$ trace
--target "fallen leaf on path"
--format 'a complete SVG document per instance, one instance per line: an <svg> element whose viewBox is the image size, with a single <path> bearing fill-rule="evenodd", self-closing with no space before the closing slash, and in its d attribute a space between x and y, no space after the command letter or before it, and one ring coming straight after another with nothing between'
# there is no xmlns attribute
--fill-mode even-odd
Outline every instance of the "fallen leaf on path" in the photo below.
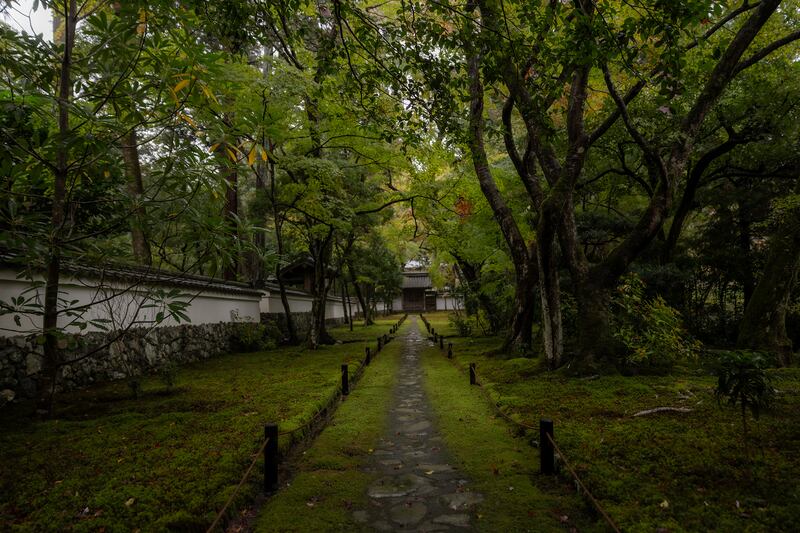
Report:
<svg viewBox="0 0 800 533"><path fill-rule="evenodd" d="M135 502L135 498L131 497L125 502L125 506L127 507L131 507Z"/></svg>

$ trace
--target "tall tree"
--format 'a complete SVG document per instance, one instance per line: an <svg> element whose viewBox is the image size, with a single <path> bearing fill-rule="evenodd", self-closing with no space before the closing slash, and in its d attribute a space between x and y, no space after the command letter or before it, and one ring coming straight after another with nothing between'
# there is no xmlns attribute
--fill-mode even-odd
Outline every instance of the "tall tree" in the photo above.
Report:
<svg viewBox="0 0 800 533"><path fill-rule="evenodd" d="M777 229L770 240L768 257L761 277L747 305L741 321L737 343L740 347L776 352L780 366L788 366L792 359L792 343L787 334L786 325L786 316L792 290L796 284L800 266L800 208L796 197L789 199L789 203L781 210Z"/></svg>

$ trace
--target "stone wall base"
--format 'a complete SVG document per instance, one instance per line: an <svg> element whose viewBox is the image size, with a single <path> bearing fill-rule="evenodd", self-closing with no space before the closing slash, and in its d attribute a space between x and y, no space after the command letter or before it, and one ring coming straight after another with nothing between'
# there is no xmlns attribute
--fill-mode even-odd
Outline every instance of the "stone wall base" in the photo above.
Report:
<svg viewBox="0 0 800 533"><path fill-rule="evenodd" d="M213 324L171 326L148 330L143 328L130 330L120 339L113 333L92 333L72 336L64 345L65 364L60 368L57 391L75 390L100 382L120 379L150 373L158 370L167 364L185 364L213 357L233 351L239 323L217 323ZM18 336L9 338L0 338L0 390L12 390L17 398L32 398L36 396L37 378L42 367L43 347L36 342L35 337ZM70 343L76 347L67 347Z"/></svg>
<svg viewBox="0 0 800 533"><path fill-rule="evenodd" d="M64 341L63 352L66 363L61 367L57 383L57 392L80 389L97 383L157 372L167 364L182 365L237 351L238 331L245 323L223 323L162 327L149 330L143 328L129 330L120 340L114 340L118 334L98 332L72 336ZM37 343L35 337L16 336L7 338L0 337L0 389L5 395L20 398L35 398L37 393L37 379L43 363L43 347ZM293 313L299 339L305 339L311 320L311 313ZM284 313L261 314L261 323L274 323L284 336L288 337ZM331 327L346 323L342 317L325 321Z"/></svg>

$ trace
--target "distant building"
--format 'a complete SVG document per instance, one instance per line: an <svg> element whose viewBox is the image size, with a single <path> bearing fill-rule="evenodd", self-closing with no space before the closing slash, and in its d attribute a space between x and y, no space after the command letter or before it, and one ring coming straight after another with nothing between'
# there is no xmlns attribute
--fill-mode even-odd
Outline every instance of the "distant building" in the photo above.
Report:
<svg viewBox="0 0 800 533"><path fill-rule="evenodd" d="M447 290L439 291L434 288L428 272L414 269L407 269L403 271L402 296L394 301L393 307L395 311L400 310L407 312L420 312L440 310L450 310L461 307L461 302Z"/></svg>

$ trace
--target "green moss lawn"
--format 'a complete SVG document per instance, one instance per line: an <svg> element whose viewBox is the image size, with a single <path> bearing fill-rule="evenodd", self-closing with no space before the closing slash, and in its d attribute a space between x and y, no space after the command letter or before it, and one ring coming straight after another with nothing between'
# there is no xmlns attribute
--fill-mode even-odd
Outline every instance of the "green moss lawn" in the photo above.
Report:
<svg viewBox="0 0 800 533"><path fill-rule="evenodd" d="M490 354L499 348L499 339L456 337L443 312L426 316L438 331L453 338L455 360L463 366L476 362L479 377L498 406L522 422L536 426L540 417L554 420L556 441L600 502L624 531L800 531L800 367L770 371L778 396L772 408L751 424L755 449L749 459L742 445L740 413L727 407L719 407L713 393L716 379L700 367L679 369L669 376L607 376L583 379L542 372L536 359L510 359ZM691 408L690 413L665 413L633 418L638 411L663 406ZM437 370L445 360L440 351L440 360L427 366Z"/></svg>
<svg viewBox="0 0 800 533"><path fill-rule="evenodd" d="M30 417L31 404L19 404L0 410L0 531L131 531L204 530L227 499L260 445L265 421L278 421L281 431L299 426L334 394L340 382L340 364L349 362L354 373L368 344L374 348L376 336L387 332L397 317L379 320L375 326L334 329L334 336L348 342L314 351L293 347L264 352L228 355L180 368L175 389L169 392L157 376L144 378L142 396L134 401L124 381L59 396L55 416L46 422ZM258 489L258 478L236 499L237 506L248 502Z"/></svg>
<svg viewBox="0 0 800 533"><path fill-rule="evenodd" d="M386 419L399 364L402 344L396 341L389 344L373 361L353 391L338 409L332 421L317 438L309 449L291 466L294 474L288 486L283 486L277 494L268 500L260 512L255 531L263 532L362 531L365 527L353 519L353 511L366 508L367 503L367 488L375 476L363 472L361 467L367 463L386 427ZM406 321L401 330L410 327Z"/></svg>

